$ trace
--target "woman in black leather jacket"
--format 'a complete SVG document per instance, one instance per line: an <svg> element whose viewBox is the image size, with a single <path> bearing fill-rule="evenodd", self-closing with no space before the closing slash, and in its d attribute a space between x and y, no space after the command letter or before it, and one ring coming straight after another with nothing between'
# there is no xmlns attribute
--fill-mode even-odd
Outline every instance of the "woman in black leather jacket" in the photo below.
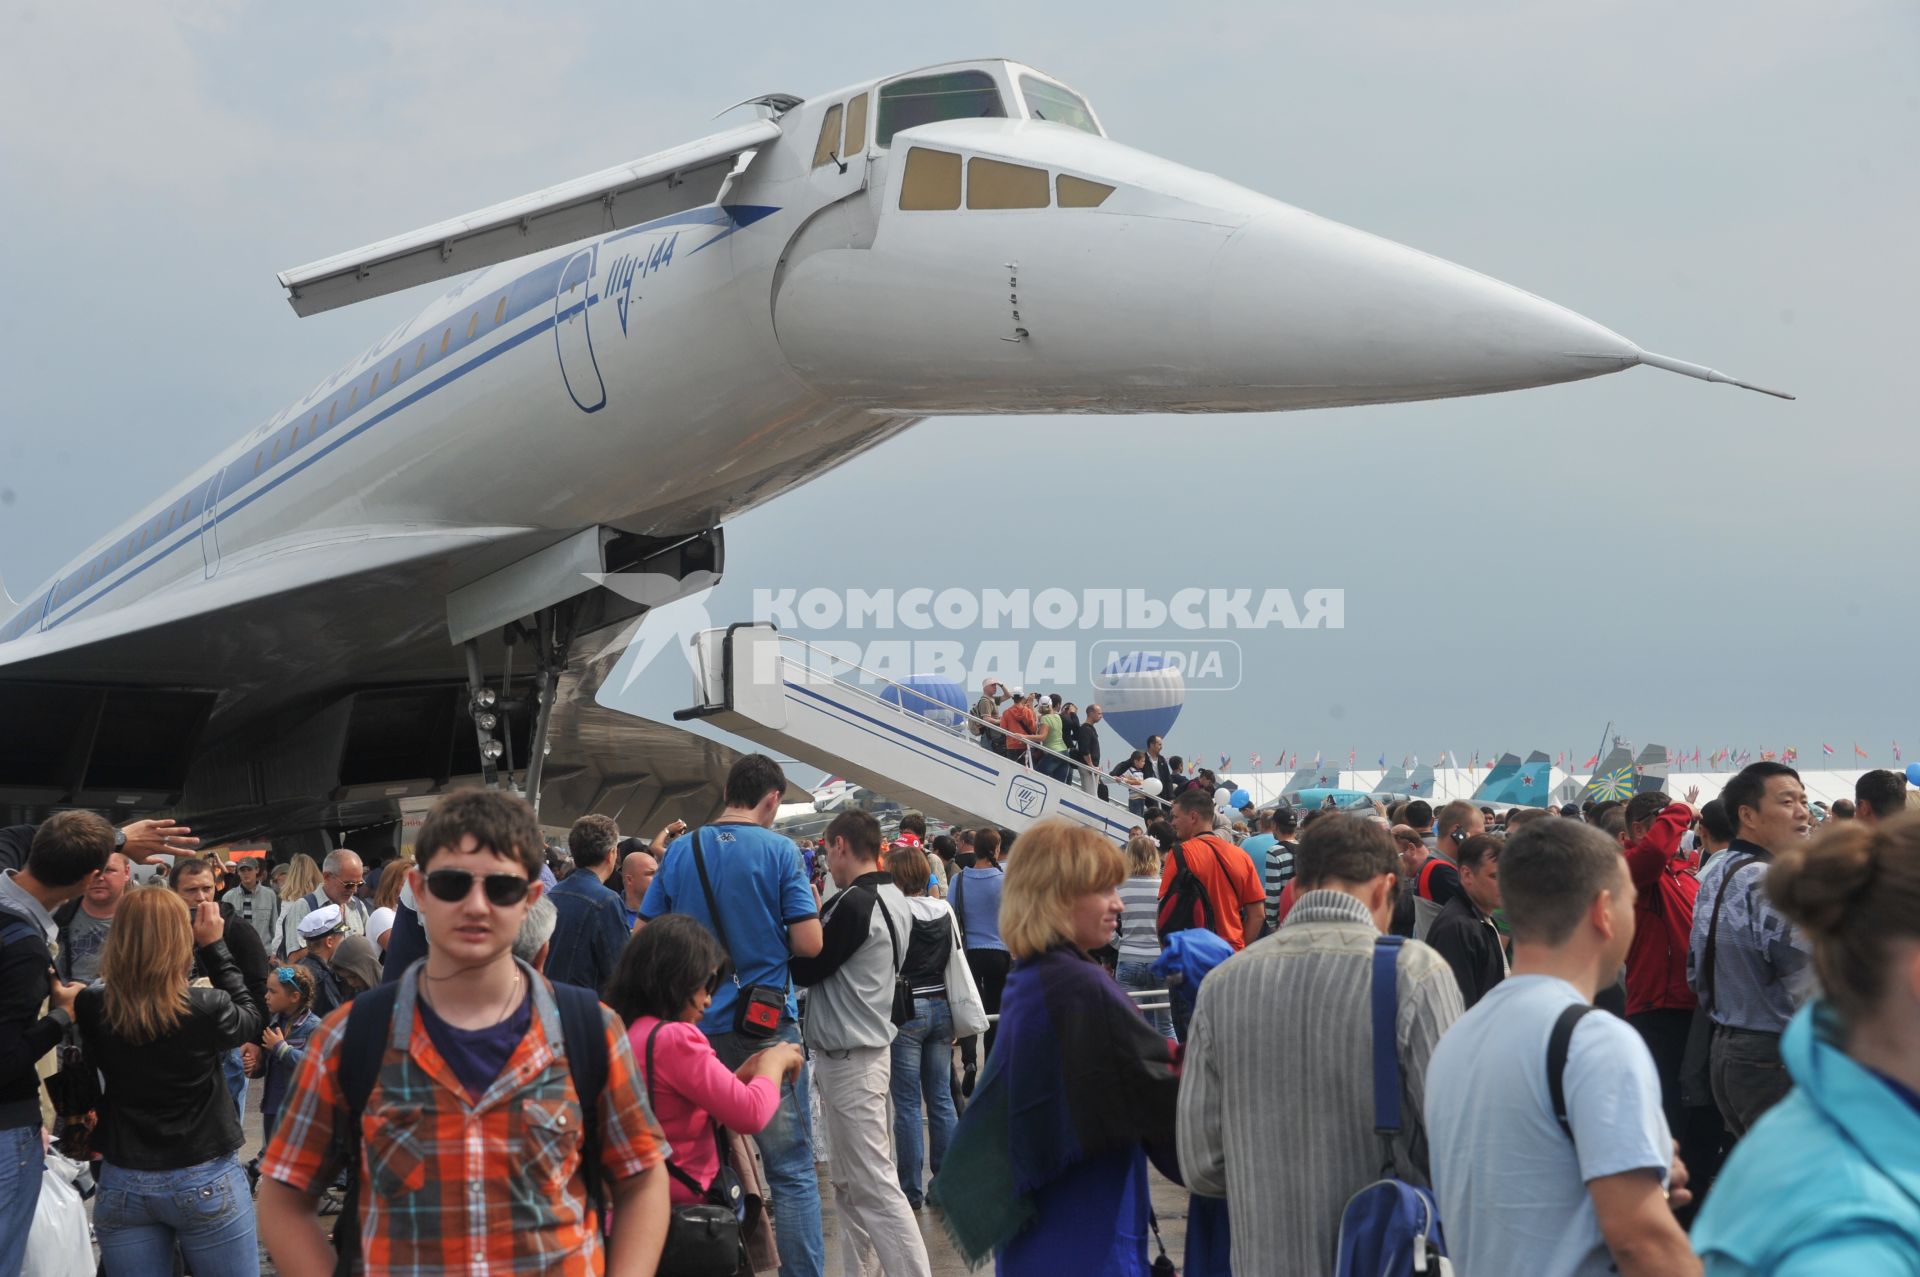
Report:
<svg viewBox="0 0 1920 1277"><path fill-rule="evenodd" d="M223 939L224 925L217 904L202 904L192 914L181 897L163 889L141 889L123 899L102 953L99 986L80 993L74 1012L86 1058L105 1077L95 1146L104 1159L93 1217L107 1277L143 1277L170 1272L176 1242L196 1277L257 1277L260 1267L253 1206L246 1176L235 1154L243 1142L241 1124L221 1068L223 1053L259 1035L262 1017ZM189 972L197 956L213 987L189 988Z"/></svg>

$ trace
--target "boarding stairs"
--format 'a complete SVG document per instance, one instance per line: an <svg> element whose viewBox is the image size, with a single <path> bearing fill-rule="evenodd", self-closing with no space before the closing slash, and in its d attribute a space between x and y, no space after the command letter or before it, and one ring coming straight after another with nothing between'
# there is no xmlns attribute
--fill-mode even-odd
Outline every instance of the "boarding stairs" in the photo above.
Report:
<svg viewBox="0 0 1920 1277"><path fill-rule="evenodd" d="M875 792L953 824L985 824L1020 831L1043 817L1059 816L1121 841L1140 820L1125 805L1087 793L1078 784L1054 780L1019 759L984 747L969 726L985 724L967 713L759 622L703 632L695 638L695 706L674 714L680 722L698 718L776 753L850 779ZM1067 759L1035 746L1031 757ZM1119 781L1108 780L1116 797L1126 793Z"/></svg>

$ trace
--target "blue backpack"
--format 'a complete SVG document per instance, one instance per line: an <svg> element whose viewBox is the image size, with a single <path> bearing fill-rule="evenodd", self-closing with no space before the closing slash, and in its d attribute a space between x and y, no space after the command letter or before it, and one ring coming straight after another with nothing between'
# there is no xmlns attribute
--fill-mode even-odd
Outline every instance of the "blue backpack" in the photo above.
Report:
<svg viewBox="0 0 1920 1277"><path fill-rule="evenodd" d="M1383 1149L1382 1178L1355 1193L1342 1212L1337 1245L1337 1277L1445 1277L1451 1273L1436 1201L1430 1190L1410 1184L1395 1175L1392 1138L1401 1131L1401 1077L1397 1056L1397 961L1404 937L1380 936L1373 951L1370 1005L1373 1031L1373 1080L1376 1127Z"/></svg>

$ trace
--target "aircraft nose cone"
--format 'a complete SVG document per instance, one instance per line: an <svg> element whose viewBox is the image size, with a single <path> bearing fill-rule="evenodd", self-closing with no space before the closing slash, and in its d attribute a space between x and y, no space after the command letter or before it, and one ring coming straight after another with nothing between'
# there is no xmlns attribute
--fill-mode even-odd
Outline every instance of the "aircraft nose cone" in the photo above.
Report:
<svg viewBox="0 0 1920 1277"><path fill-rule="evenodd" d="M1461 266L1296 209L1263 215L1241 229L1216 257L1213 271L1210 341L1219 385L1286 391L1298 407L1400 401L1488 393L1580 379L1632 367L1641 355L1634 343L1572 311Z"/></svg>

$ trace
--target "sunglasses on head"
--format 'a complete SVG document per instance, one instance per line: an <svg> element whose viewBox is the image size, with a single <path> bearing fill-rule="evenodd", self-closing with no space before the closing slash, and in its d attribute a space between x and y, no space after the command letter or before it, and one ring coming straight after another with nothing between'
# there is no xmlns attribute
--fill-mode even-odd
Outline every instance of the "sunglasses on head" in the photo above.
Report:
<svg viewBox="0 0 1920 1277"><path fill-rule="evenodd" d="M477 876L469 871L453 869L438 869L425 874L426 889L437 899L448 902L460 902L469 896ZM507 873L480 876L488 902L494 906L505 907L519 903L527 897L531 884L527 877Z"/></svg>

